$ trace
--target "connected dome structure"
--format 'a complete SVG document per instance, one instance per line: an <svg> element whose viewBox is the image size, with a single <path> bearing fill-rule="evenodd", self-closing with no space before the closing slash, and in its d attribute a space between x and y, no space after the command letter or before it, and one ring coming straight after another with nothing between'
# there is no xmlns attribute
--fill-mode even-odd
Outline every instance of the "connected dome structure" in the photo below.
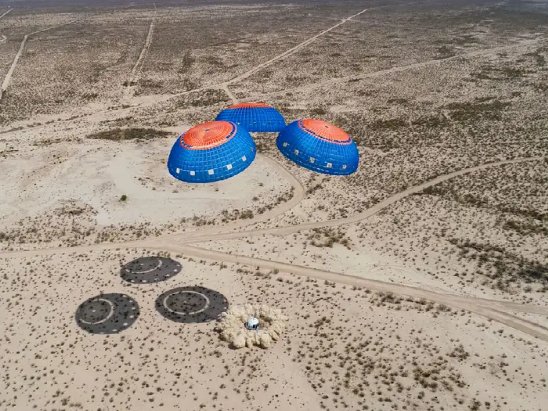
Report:
<svg viewBox="0 0 548 411"><path fill-rule="evenodd" d="M197 183L207 183L227 179L245 170L254 160L256 153L256 146L248 131L232 122L226 121L212 121L197 125L179 136L172 148L168 160L168 170L173 177L186 182Z"/></svg>
<svg viewBox="0 0 548 411"><path fill-rule="evenodd" d="M245 128L251 132L280 132L286 125L285 121L280 112L273 107L265 103L259 102L249 102L236 104L230 106L219 113L216 120L222 120L231 121Z"/></svg>
<svg viewBox="0 0 548 411"><path fill-rule="evenodd" d="M316 119L303 119L291 123L279 133L276 143L278 148L284 156L303 167L316 172L334 175L347 175L357 171L359 160L359 155L356 144L345 131L325 121Z"/></svg>

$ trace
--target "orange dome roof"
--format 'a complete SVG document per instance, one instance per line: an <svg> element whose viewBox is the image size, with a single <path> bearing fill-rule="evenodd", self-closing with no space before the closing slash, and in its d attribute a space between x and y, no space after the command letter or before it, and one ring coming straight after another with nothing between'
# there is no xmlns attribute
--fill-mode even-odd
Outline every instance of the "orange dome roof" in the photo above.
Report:
<svg viewBox="0 0 548 411"><path fill-rule="evenodd" d="M247 108L266 107L271 107L271 106L263 102L244 102L242 103L234 104L228 107L230 109L243 108Z"/></svg>
<svg viewBox="0 0 548 411"><path fill-rule="evenodd" d="M304 119L299 122L301 127L306 131L320 138L331 141L338 142L348 142L352 139L345 131L338 127L332 124L322 120L316 119Z"/></svg>
<svg viewBox="0 0 548 411"><path fill-rule="evenodd" d="M206 149L218 146L224 143L228 140L235 134L236 126L230 122L224 121L209 121L193 127L180 136L180 142L183 147L194 149Z"/></svg>

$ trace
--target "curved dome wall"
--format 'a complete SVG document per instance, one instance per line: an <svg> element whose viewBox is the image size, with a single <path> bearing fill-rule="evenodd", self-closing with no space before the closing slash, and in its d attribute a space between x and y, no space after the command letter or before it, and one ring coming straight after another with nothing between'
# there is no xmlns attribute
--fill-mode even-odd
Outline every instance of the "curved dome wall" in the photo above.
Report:
<svg viewBox="0 0 548 411"><path fill-rule="evenodd" d="M316 172L334 175L347 175L356 171L359 163L359 155L356 144L345 131L323 120L311 119L294 121L281 131L276 141L278 148L284 156L303 167Z"/></svg>
<svg viewBox="0 0 548 411"><path fill-rule="evenodd" d="M233 122L245 128L251 132L280 132L286 125L283 116L275 108L264 103L240 103L228 107L219 113L216 120L224 120Z"/></svg>
<svg viewBox="0 0 548 411"><path fill-rule="evenodd" d="M207 183L227 179L245 170L254 160L256 153L255 144L248 131L234 123L225 121L212 121L197 125L181 135L174 144L168 158L168 170L173 177L186 182L197 183Z"/></svg>

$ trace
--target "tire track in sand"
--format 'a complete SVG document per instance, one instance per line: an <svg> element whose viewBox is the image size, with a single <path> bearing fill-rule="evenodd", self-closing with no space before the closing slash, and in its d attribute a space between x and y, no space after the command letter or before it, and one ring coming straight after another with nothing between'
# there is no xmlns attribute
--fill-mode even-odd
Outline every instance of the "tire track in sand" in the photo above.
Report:
<svg viewBox="0 0 548 411"><path fill-rule="evenodd" d="M188 233L171 236L178 241L185 243L196 243L215 240L223 240L269 234L280 235L284 235L305 230L327 227L334 227L359 222L372 216L395 203L409 196L420 192L425 189L457 177L490 168L509 164L513 164L536 161L541 161L545 157L539 156L540 157L520 158L487 163L455 171L447 174L441 175L435 178L408 188L389 197L381 201L363 212L346 217L329 220L303 223L294 225L251 230L239 232L219 232L214 235L205 235Z"/></svg>
<svg viewBox="0 0 548 411"><path fill-rule="evenodd" d="M163 243L147 248L178 253L189 256L249 266L254 268L259 267L272 270L276 270L301 276L305 276L327 281L335 282L386 293L390 293L419 299L423 299L449 306L456 309L463 309L500 323L524 333L548 342L548 328L501 310L505 308L519 312L548 315L548 308L531 305L525 305L508 302L468 297L434 291L395 283L391 283L323 270L292 264L258 258L232 254L185 245Z"/></svg>
<svg viewBox="0 0 548 411"><path fill-rule="evenodd" d="M285 272L354 285L380 291L421 298L467 310L544 340L548 342L548 333L546 327L518 317L501 309L545 315L548 311L544 307L455 295L446 293L442 293L420 288L368 279L354 276L252 257L240 256L186 245L187 241L181 240L178 234L155 239L139 240L122 243L100 244L89 246L8 252L0 253L0 257L6 257L50 255L67 252L84 252L92 250L115 250L131 248L142 248L176 252L203 258L280 270ZM384 200L362 213L346 218L300 224L295 226L282 227L233 233L224 233L222 238L217 233L214 239L237 238L258 234L268 233L282 235L288 233L319 227L339 225L360 221L373 215L397 201L424 189L457 176L494 166L543 159L543 156L534 158L518 159L489 163L449 173L402 191ZM365 11L363 10L332 27L263 63L243 74L215 87L225 89L230 96L230 90L225 86L248 77L278 60L290 55L314 41L319 37ZM202 237L194 236L193 242L213 240L202 232ZM409 69L411 66L394 67L390 72ZM417 63L414 67L424 66L432 62ZM374 75L387 74L387 71L381 71ZM178 245L172 240L179 241ZM25 36L24 42L29 37ZM238 237L226 237L234 235Z"/></svg>
<svg viewBox="0 0 548 411"><path fill-rule="evenodd" d="M422 288L363 278L351 275L258 258L231 254L190 246L178 234L156 238L131 241L122 243L100 244L96 245L8 252L0 253L0 257L48 256L63 253L79 253L104 250L118 250L132 248L139 248L180 253L184 255L282 271L294 274L367 288L373 290L424 299L474 313L548 342L548 332L546 327L513 315L512 312L517 312L548 315L548 308L534 305L464 296L434 291ZM431 186L461 175L491 167L522 162L541 160L545 157L531 157L488 163L446 174L409 188L382 201L366 211L344 219L330 220L326 223L357 221L373 215L397 201ZM307 229L311 224L304 224L293 226L293 230ZM247 232L241 232L236 234L247 236ZM326 222L312 223L324 226ZM286 230L290 227L282 227Z"/></svg>
<svg viewBox="0 0 548 411"><path fill-rule="evenodd" d="M157 8L154 2L154 13L150 23L149 27L145 41L138 58L133 67L130 73L123 95L123 100L126 101L133 96L134 90L134 85L138 80L142 68L142 64L147 55L151 45L152 44L153 34L157 16Z"/></svg>
<svg viewBox="0 0 548 411"><path fill-rule="evenodd" d="M57 25L43 29L35 31L25 35L21 43L17 53L6 75L0 88L0 102L3 94L6 91L11 81L12 76L14 71L21 56L25 48L27 41L30 37L43 32L57 28L76 22L78 20L74 20L69 22Z"/></svg>
<svg viewBox="0 0 548 411"><path fill-rule="evenodd" d="M0 15L0 19L1 19L8 14L14 9L12 8L9 9L2 14Z"/></svg>
<svg viewBox="0 0 548 411"><path fill-rule="evenodd" d="M411 70L421 69L426 67L442 65L449 62L475 57L489 57L501 52L532 46L537 44L544 38L541 37L529 40L525 40L515 44L508 45L475 50L462 54L444 58L427 60L420 62L397 66L357 75L330 78L315 82L313 84L301 85L294 87L287 87L282 91L274 91L258 94L253 98L258 98L273 95L277 95L286 92L293 92L302 90L313 89L324 86L332 86L339 83L344 83L350 81L357 81L382 77Z"/></svg>
<svg viewBox="0 0 548 411"><path fill-rule="evenodd" d="M279 60L294 54L302 48L307 46L318 39L320 37L335 29L356 17L366 12L369 9L363 9L363 10L349 17L342 19L336 24L309 38L289 49L279 54L264 62L259 64L242 74L229 80L221 85L228 85L243 80Z"/></svg>

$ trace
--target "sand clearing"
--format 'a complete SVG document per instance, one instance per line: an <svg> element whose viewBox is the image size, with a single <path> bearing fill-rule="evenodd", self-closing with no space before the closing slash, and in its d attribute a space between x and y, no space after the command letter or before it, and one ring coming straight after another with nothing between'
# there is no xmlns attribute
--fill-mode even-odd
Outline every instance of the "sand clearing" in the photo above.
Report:
<svg viewBox="0 0 548 411"><path fill-rule="evenodd" d="M401 3L379 6L360 3L308 5L299 3L288 5L163 6L65 13L19 10L2 14L3 47L18 38L0 109L0 170L3 196L0 206L2 345L2 409L304 409L460 409L541 410L546 400L548 321L546 293L546 168L545 76L547 21L536 3L516 10L500 4L419 5ZM349 132L358 144L361 159L358 172L345 178L314 174L291 163L277 151L273 134L255 134L258 156L246 171L228 180L204 185L184 184L168 175L165 162L174 139L194 124L212 119L227 104L264 99L281 110L288 122L301 117L325 118ZM278 308L289 321L279 340L248 340L266 348L231 349L214 328L223 311L248 304Z"/></svg>

